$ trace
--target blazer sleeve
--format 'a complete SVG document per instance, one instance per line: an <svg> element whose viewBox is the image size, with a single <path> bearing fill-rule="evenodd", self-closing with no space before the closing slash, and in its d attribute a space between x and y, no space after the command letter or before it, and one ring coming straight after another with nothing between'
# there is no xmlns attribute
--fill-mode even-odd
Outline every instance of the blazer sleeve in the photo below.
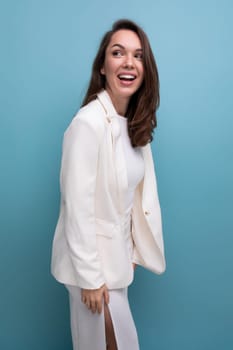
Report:
<svg viewBox="0 0 233 350"><path fill-rule="evenodd" d="M73 266L77 275L77 280L81 288L94 289L101 287L105 282L101 269L100 259L98 254L95 227L95 192L97 172L100 137L90 120L76 116L64 135L61 170L60 178L61 190L61 195L65 211L64 229L69 253Z"/></svg>

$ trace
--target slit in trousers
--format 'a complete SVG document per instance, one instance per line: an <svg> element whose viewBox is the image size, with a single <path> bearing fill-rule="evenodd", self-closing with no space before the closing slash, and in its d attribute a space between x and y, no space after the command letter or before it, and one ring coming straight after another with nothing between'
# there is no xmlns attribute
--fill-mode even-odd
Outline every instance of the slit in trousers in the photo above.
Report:
<svg viewBox="0 0 233 350"><path fill-rule="evenodd" d="M81 300L81 289L76 286L65 285L69 292L70 314L71 333L73 345L73 350L106 350L105 320L104 317L104 306L101 313L101 314L91 312ZM110 300L108 306L113 326L117 346L117 350L139 350L138 336L128 301L127 288L109 290L109 294Z"/></svg>

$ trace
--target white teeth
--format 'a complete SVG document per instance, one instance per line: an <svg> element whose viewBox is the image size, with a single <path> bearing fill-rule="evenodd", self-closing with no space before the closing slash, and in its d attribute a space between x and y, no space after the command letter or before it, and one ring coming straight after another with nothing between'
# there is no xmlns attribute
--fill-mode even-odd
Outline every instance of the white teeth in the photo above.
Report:
<svg viewBox="0 0 233 350"><path fill-rule="evenodd" d="M135 76L133 75L119 75L120 80L121 79L134 80L135 78Z"/></svg>

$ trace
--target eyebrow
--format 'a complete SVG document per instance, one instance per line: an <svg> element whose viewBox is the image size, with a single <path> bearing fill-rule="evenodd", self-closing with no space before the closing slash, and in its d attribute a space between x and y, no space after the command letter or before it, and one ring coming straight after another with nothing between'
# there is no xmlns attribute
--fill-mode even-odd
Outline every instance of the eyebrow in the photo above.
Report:
<svg viewBox="0 0 233 350"><path fill-rule="evenodd" d="M124 49L126 48L122 45L117 43L111 46L111 48L112 48L116 46L122 48L120 49ZM142 48L139 48L134 51L143 51Z"/></svg>

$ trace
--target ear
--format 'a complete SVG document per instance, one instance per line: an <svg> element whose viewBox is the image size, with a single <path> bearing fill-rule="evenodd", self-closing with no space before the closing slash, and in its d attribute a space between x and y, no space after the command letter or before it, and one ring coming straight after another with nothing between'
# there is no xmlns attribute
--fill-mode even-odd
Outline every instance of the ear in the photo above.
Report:
<svg viewBox="0 0 233 350"><path fill-rule="evenodd" d="M101 74L104 75L105 75L105 71L103 66L100 71Z"/></svg>

